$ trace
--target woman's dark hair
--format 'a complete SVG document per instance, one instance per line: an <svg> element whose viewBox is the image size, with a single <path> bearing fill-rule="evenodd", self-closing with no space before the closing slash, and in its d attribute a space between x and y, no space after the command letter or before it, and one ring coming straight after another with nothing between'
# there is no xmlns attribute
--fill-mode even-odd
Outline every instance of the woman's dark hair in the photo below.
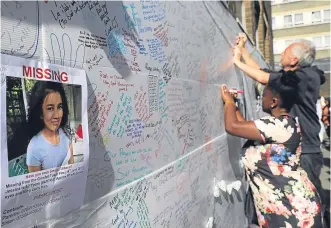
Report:
<svg viewBox="0 0 331 228"><path fill-rule="evenodd" d="M282 76L275 80L273 80L268 84L268 88L276 95L280 96L280 102L279 107L284 108L288 111L290 111L292 107L296 102L298 98L298 93L299 89L298 85L300 81L300 80L294 71L282 71Z"/></svg>
<svg viewBox="0 0 331 228"><path fill-rule="evenodd" d="M44 127L44 122L42 118L42 107L44 100L49 93L57 92L61 95L62 101L63 116L60 125L60 129L61 127L68 136L68 128L67 124L68 120L69 112L67 100L63 86L61 83L52 82L48 81L37 81L32 89L30 98L28 114L28 121L27 121L29 136L30 139L40 132Z"/></svg>

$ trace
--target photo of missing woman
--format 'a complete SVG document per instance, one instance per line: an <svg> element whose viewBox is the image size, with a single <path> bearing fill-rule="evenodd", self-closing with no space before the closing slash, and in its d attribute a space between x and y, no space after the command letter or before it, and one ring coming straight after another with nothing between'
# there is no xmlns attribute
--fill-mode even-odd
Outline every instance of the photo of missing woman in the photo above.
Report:
<svg viewBox="0 0 331 228"><path fill-rule="evenodd" d="M7 109L7 137L8 147L9 177L16 176L71 164L83 161L83 145L82 122L82 90L80 85L66 84L48 81L29 80L13 77L7 77L6 103Z"/></svg>

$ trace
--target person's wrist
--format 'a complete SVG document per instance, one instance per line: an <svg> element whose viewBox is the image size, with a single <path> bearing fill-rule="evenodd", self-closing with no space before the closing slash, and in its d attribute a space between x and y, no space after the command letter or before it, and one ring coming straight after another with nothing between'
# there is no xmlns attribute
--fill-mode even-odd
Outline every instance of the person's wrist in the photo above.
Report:
<svg viewBox="0 0 331 228"><path fill-rule="evenodd" d="M235 62L233 63L237 65L240 61L240 59L234 58L233 62Z"/></svg>
<svg viewBox="0 0 331 228"><path fill-rule="evenodd" d="M245 46L244 48L243 46L242 51L242 55L244 55L248 54L248 51Z"/></svg>
<svg viewBox="0 0 331 228"><path fill-rule="evenodd" d="M227 100L223 103L226 105L227 104L232 104L236 105L234 101L235 100Z"/></svg>

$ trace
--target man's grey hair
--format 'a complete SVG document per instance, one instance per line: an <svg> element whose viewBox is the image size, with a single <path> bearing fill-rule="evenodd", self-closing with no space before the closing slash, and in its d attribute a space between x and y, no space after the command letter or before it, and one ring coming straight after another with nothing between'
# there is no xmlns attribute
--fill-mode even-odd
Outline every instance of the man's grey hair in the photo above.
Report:
<svg viewBox="0 0 331 228"><path fill-rule="evenodd" d="M307 40L300 40L294 43L298 44L299 45L294 45L292 49L292 53L295 57L299 58L298 65L300 67L304 67L311 66L313 63L315 59L316 54L316 50L315 46L311 41Z"/></svg>

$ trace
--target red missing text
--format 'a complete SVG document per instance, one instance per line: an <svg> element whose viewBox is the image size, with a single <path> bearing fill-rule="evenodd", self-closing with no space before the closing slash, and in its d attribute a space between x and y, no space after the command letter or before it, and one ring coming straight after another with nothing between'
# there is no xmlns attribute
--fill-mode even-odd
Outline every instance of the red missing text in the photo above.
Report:
<svg viewBox="0 0 331 228"><path fill-rule="evenodd" d="M29 78L33 78L53 80L61 82L67 82L68 80L68 74L65 72L61 72L58 70L56 71L49 68L37 68L23 65L23 76Z"/></svg>

